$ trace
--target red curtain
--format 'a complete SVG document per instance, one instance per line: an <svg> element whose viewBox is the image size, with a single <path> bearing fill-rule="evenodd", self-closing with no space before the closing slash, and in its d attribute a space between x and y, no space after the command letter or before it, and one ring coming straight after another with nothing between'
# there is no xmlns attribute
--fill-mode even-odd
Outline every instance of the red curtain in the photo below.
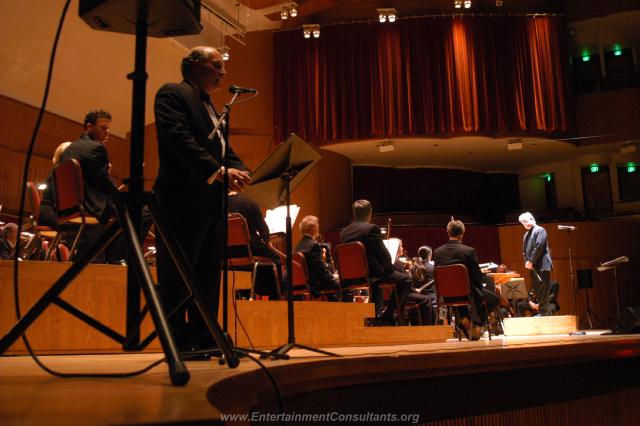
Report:
<svg viewBox="0 0 640 426"><path fill-rule="evenodd" d="M360 23L322 27L320 39L303 39L301 31L277 32L274 36L274 73L276 134L282 139L292 131L308 140L331 143L341 140L411 136L449 137L470 134L501 135L524 134L557 134L571 130L567 101L565 74L567 64L562 36L564 23L560 17L458 16L404 20L388 25Z"/></svg>

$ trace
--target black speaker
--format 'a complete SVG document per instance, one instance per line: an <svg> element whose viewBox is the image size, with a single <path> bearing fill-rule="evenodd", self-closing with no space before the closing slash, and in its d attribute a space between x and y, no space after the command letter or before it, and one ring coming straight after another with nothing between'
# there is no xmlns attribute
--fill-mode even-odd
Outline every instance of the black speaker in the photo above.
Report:
<svg viewBox="0 0 640 426"><path fill-rule="evenodd" d="M590 269L582 269L577 271L578 285L578 289L589 289L593 288L592 275L592 270Z"/></svg>
<svg viewBox="0 0 640 426"><path fill-rule="evenodd" d="M614 334L631 334L640 333L640 307L626 307L613 329Z"/></svg>

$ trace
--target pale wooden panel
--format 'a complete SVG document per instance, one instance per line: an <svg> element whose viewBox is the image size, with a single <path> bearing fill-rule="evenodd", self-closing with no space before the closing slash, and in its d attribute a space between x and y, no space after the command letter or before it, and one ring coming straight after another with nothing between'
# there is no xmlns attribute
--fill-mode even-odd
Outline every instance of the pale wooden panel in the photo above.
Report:
<svg viewBox="0 0 640 426"><path fill-rule="evenodd" d="M60 297L121 334L125 334L126 284L126 268L122 266L93 264L88 266L63 292ZM32 346L37 352L56 353L109 352L121 350L121 346L56 306L52 305L35 321L27 331L27 335ZM59 263L20 261L20 302L22 315L26 312L59 277L71 264ZM15 315L12 273L13 261L0 261L0 334L4 335L15 324ZM9 353L24 353L25 349L21 339L10 348ZM153 328L148 315L142 326L143 337ZM160 346L157 338L149 347L156 351Z"/></svg>
<svg viewBox="0 0 640 426"><path fill-rule="evenodd" d="M504 318L504 326L505 336L529 336L551 334L567 334L576 331L576 317L572 315L557 315L559 316L537 317L509 318Z"/></svg>

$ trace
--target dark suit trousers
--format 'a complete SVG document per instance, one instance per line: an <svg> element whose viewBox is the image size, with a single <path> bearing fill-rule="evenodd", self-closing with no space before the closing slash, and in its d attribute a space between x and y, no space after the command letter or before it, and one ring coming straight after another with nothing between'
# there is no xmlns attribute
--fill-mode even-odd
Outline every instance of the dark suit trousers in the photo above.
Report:
<svg viewBox="0 0 640 426"><path fill-rule="evenodd" d="M402 272L394 271L381 278L375 278L374 281L372 293L372 298L376 307L376 316L383 316L385 320L393 320L393 313L398 307L396 306L395 295L392 295L389 305L383 315L383 296L382 292L377 284L379 282L392 282L396 284L396 289L400 303L400 307L403 307L405 299L412 285L412 278L407 274Z"/></svg>
<svg viewBox="0 0 640 426"><path fill-rule="evenodd" d="M217 320L220 284L220 273L222 265L222 241L220 236L223 231L220 208L215 206L199 206L191 205L184 198L167 196L161 194L156 194L162 211L186 256L195 274L199 288L207 304L214 313L213 321ZM156 243L157 247L157 264L160 295L167 315L188 296L187 290L163 242L158 238ZM202 347L214 345L199 312L194 306L182 306L168 320L178 344L183 349L192 342ZM185 315L188 309L188 322Z"/></svg>
<svg viewBox="0 0 640 426"><path fill-rule="evenodd" d="M554 315L552 309L550 306L550 271L538 271L541 281L538 278L533 270L530 271L530 276L533 288L535 289L536 299L538 301L540 308L540 314L544 316Z"/></svg>

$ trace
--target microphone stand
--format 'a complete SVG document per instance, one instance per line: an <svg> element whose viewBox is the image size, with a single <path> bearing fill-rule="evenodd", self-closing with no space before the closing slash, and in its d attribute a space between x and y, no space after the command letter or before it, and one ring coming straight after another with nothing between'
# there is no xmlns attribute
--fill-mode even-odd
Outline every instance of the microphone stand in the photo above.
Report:
<svg viewBox="0 0 640 426"><path fill-rule="evenodd" d="M572 287L574 299L575 325L576 330L568 334L573 335L584 335L587 333L583 331L579 331L579 323L578 316L577 297L578 297L577 288L575 282L573 266L572 254L571 231L574 229L568 228L564 228L567 232L568 242L569 266L570 266L570 279Z"/></svg>
<svg viewBox="0 0 640 426"><path fill-rule="evenodd" d="M223 187L222 202L222 229L224 230L222 234L222 258L223 262L222 273L222 331L227 340L231 342L232 350L237 353L244 355L251 353L259 354L262 357L267 357L275 359L289 359L289 355L260 351L253 349L235 347L228 333L228 274L229 270L228 263L228 208L229 186L229 153L230 149L229 140L229 115L231 107L235 102L238 95L245 92L232 86L232 91L233 95L230 101L224 105L224 107L212 132L215 137L222 125L226 120L226 124L222 129L222 136L225 142L222 163L224 170L222 178ZM224 362L222 357L220 363Z"/></svg>

